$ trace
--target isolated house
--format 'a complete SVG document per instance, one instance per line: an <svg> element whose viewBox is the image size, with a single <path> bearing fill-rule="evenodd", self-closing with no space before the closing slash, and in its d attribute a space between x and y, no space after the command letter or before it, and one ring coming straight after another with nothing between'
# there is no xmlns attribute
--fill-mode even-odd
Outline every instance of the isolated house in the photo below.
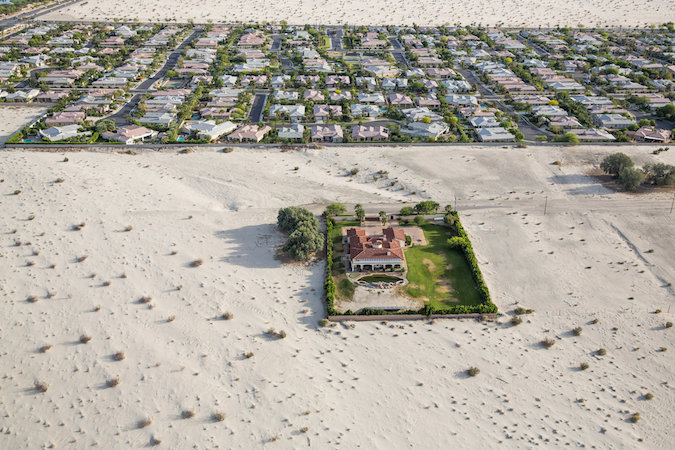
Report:
<svg viewBox="0 0 675 450"><path fill-rule="evenodd" d="M280 127L277 134L279 138L284 139L289 139L296 140L303 139L304 135L304 126L300 124L294 124L287 127Z"/></svg>
<svg viewBox="0 0 675 450"><path fill-rule="evenodd" d="M368 236L365 229L359 228L352 228L348 229L343 241L345 245L345 254L347 255L350 265L351 271L368 271L392 269L400 269L404 267L405 263L405 259L403 251L405 244L405 234L403 229L398 227L390 227L382 230L383 235L372 235Z"/></svg>
<svg viewBox="0 0 675 450"><path fill-rule="evenodd" d="M653 127L642 127L636 131L634 137L636 141L647 142L652 142L665 143L670 142L671 138L671 131L663 129L657 129Z"/></svg>
<svg viewBox="0 0 675 450"><path fill-rule="evenodd" d="M39 135L45 140L52 142L60 141L71 138L76 137L90 135L92 132L80 132L81 126L76 124L75 124L58 127L55 126L39 131Z"/></svg>

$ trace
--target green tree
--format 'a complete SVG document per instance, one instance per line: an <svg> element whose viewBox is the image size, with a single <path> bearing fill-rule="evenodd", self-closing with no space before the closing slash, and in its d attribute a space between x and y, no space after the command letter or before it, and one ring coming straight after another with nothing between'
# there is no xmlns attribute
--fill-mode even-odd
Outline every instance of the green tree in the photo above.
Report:
<svg viewBox="0 0 675 450"><path fill-rule="evenodd" d="M620 175L621 170L624 168L632 168L634 165L634 163L630 157L624 153L614 153L604 158L600 165L600 167L604 172L616 177Z"/></svg>
<svg viewBox="0 0 675 450"><path fill-rule="evenodd" d="M112 131L115 130L115 124L113 120L108 119L104 119L96 122L95 126L96 132L101 133L108 131Z"/></svg>
<svg viewBox="0 0 675 450"><path fill-rule="evenodd" d="M420 226L427 222L426 221L423 216L416 216L414 220L415 224L416 224L419 226Z"/></svg>
<svg viewBox="0 0 675 450"><path fill-rule="evenodd" d="M643 183L645 179L645 175L642 170L630 167L623 167L620 171L618 180L623 186L626 190L631 191L636 191L639 186Z"/></svg>
<svg viewBox="0 0 675 450"><path fill-rule="evenodd" d="M410 216L415 214L415 210L412 207L408 206L404 206L406 207L402 207L399 214L402 216Z"/></svg>
<svg viewBox="0 0 675 450"><path fill-rule="evenodd" d="M381 222L383 226L386 225L387 221L387 213L384 211L380 211L379 213L379 217Z"/></svg>
<svg viewBox="0 0 675 450"><path fill-rule="evenodd" d="M311 224L314 228L318 229L318 221L314 215L306 209L299 207L287 207L279 210L277 220L277 224L279 228L291 234L298 227L300 223L307 222Z"/></svg>
<svg viewBox="0 0 675 450"><path fill-rule="evenodd" d="M336 202L328 205L325 210L325 214L328 216L337 216L345 213L346 209L345 205L341 203L336 203Z"/></svg>
<svg viewBox="0 0 675 450"><path fill-rule="evenodd" d="M414 209L417 214L431 214L436 212L440 206L440 204L434 201L429 200L423 201L414 206Z"/></svg>
<svg viewBox="0 0 675 450"><path fill-rule="evenodd" d="M569 132L571 133L565 133L564 138L565 141L573 145L578 145L579 143L579 139L577 135L573 133Z"/></svg>
<svg viewBox="0 0 675 450"><path fill-rule="evenodd" d="M356 204L355 207L355 214L358 220L358 221L362 223L365 219L366 214L364 209L361 204Z"/></svg>
<svg viewBox="0 0 675 450"><path fill-rule="evenodd" d="M654 164L646 164L644 167L646 178L650 183L657 185L675 185L675 166L663 163L656 163Z"/></svg>
<svg viewBox="0 0 675 450"><path fill-rule="evenodd" d="M317 229L311 226L309 222L302 222L298 228L290 234L283 248L283 250L289 253L295 260L306 260L314 253L321 249L324 241L323 236Z"/></svg>

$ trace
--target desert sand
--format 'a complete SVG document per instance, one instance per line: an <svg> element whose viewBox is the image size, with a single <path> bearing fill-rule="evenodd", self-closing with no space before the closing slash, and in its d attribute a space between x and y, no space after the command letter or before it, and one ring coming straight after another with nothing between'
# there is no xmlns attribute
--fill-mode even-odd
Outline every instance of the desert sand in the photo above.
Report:
<svg viewBox="0 0 675 450"><path fill-rule="evenodd" d="M501 442L509 447L669 448L674 440L672 420L675 332L663 325L673 320L675 227L670 210L672 191L636 195L617 192L586 175L613 147L581 146L573 148L535 147L331 148L291 153L272 149L236 149L232 154L200 149L188 154L149 151L131 155L90 152L57 153L10 151L0 152L0 374L0 448L138 448L160 443L164 448L496 448ZM277 209L289 205L304 205L319 213L328 201L358 202L376 209L429 198L453 204L455 197L494 299L504 316L494 323L462 320L316 325L325 313L322 301L323 263L283 264L275 256L283 237L274 227ZM638 161L675 162L675 149L652 157L650 147L621 147ZM516 305L535 309L518 327L508 324ZM285 340L265 335L268 328L286 331ZM387 169L390 179L373 181L372 174ZM475 378L464 374L470 365L481 369ZM556 340L552 349L539 344L546 337ZM361 169L356 178L345 175L353 166ZM639 423L627 420L639 411ZM583 327L578 337L570 330Z"/></svg>
<svg viewBox="0 0 675 450"><path fill-rule="evenodd" d="M448 1L420 0L413 2L378 0L367 2L352 0L333 1L325 0L293 0L281 2L274 0L257 0L245 2L233 0L200 0L188 3L175 0L122 0L115 2L104 0L87 0L76 3L40 17L45 20L66 20L110 21L114 19L148 21L174 21L185 22L190 19L199 22L243 22L254 23L286 21L290 24L365 25L417 24L422 25L469 25L473 24L533 27L575 26L582 24L589 26L625 26L630 27L664 23L675 19L675 4L669 0L634 1L626 0L573 0L562 2L547 0L534 2L526 0L511 0Z"/></svg>
<svg viewBox="0 0 675 450"><path fill-rule="evenodd" d="M4 144L12 135L25 126L31 123L39 118L47 111L47 107L35 106L26 106L4 105L0 110L0 145Z"/></svg>

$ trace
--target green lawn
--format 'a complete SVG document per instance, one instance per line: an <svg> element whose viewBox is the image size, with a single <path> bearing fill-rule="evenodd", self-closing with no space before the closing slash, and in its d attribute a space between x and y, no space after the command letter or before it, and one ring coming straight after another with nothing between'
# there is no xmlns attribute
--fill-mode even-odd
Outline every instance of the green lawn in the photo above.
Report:
<svg viewBox="0 0 675 450"><path fill-rule="evenodd" d="M414 298L426 298L426 304L438 308L455 305L477 305L482 303L479 292L473 279L470 268L462 253L449 247L447 241L453 234L449 228L439 225L427 223L422 226L428 245L411 247L405 250L406 261L408 266L407 278L409 283L405 291Z"/></svg>

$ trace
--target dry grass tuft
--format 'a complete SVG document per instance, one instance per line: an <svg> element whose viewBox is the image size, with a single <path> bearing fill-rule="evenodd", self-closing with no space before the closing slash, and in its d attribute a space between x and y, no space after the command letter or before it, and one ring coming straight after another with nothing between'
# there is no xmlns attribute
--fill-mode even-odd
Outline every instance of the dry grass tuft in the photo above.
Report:
<svg viewBox="0 0 675 450"><path fill-rule="evenodd" d="M39 301L38 297L36 296L30 296L25 300L30 303L35 303Z"/></svg>
<svg viewBox="0 0 675 450"><path fill-rule="evenodd" d="M82 256L81 256L77 258L76 257L76 262L80 263L85 261L88 257L88 255L84 255Z"/></svg>
<svg viewBox="0 0 675 450"><path fill-rule="evenodd" d="M226 312L222 314L221 317L224 320L232 320L234 316L233 315L231 312Z"/></svg>
<svg viewBox="0 0 675 450"><path fill-rule="evenodd" d="M172 315L167 318L167 322L173 322L176 318L176 316L174 315Z"/></svg>
<svg viewBox="0 0 675 450"><path fill-rule="evenodd" d="M116 378L108 379L106 382L106 386L110 388L112 388L118 386L120 382L120 380L117 376Z"/></svg>
<svg viewBox="0 0 675 450"><path fill-rule="evenodd" d="M83 222L82 223L74 225L73 224L73 228L72 226L73 231L79 231L83 228L84 228L86 224L87 223Z"/></svg>
<svg viewBox="0 0 675 450"><path fill-rule="evenodd" d="M597 350L597 354L601 356L605 356L607 353L606 349L602 348L601 348Z"/></svg>
<svg viewBox="0 0 675 450"><path fill-rule="evenodd" d="M125 359L126 357L124 352L122 351L118 351L120 352L116 352L113 356L113 359L116 361L121 361Z"/></svg>
<svg viewBox="0 0 675 450"><path fill-rule="evenodd" d="M212 420L215 422L220 422L224 421L226 417L225 413L221 412L215 412L212 416Z"/></svg>
<svg viewBox="0 0 675 450"><path fill-rule="evenodd" d="M151 302L152 301L152 297L148 296L143 296L137 301L142 304L147 304Z"/></svg>
<svg viewBox="0 0 675 450"><path fill-rule="evenodd" d="M473 377L477 376L480 372L480 368L479 370L478 368L473 366L468 369L467 370L467 374L472 377Z"/></svg>
<svg viewBox="0 0 675 450"><path fill-rule="evenodd" d="M547 338L543 340L542 339L541 344L546 348L551 348L554 344L555 346L555 340L554 340L550 338Z"/></svg>
<svg viewBox="0 0 675 450"><path fill-rule="evenodd" d="M573 329L572 332L575 336L580 336L582 333L582 327L577 327Z"/></svg>
<svg viewBox="0 0 675 450"><path fill-rule="evenodd" d="M129 225L130 226L126 226L124 229L125 232L129 232L133 230L133 227Z"/></svg>
<svg viewBox="0 0 675 450"><path fill-rule="evenodd" d="M47 344L43 346L38 350L42 353L45 353L51 349L52 347L52 345L51 344Z"/></svg>
<svg viewBox="0 0 675 450"><path fill-rule="evenodd" d="M254 355L254 353L252 352L248 352L244 354L244 357L247 359L249 359L253 357Z"/></svg>
<svg viewBox="0 0 675 450"><path fill-rule="evenodd" d="M49 390L49 385L45 382L39 381L35 381L34 386L36 390L37 391L42 393L47 392L48 388Z"/></svg>
<svg viewBox="0 0 675 450"><path fill-rule="evenodd" d="M137 425L139 429L145 428L151 425L152 423L152 419L148 417L148 418L143 419L138 422Z"/></svg>
<svg viewBox="0 0 675 450"><path fill-rule="evenodd" d="M92 337L87 335L84 335L84 334L80 336L79 341L84 344L86 344L92 340Z"/></svg>
<svg viewBox="0 0 675 450"><path fill-rule="evenodd" d="M192 418L196 415L196 412L193 410L184 410L183 412L182 410L181 416L183 419L187 419Z"/></svg>
<svg viewBox="0 0 675 450"><path fill-rule="evenodd" d="M199 267L202 265L203 265L203 263L202 259L198 259L193 261L190 263L190 266L194 268Z"/></svg>

